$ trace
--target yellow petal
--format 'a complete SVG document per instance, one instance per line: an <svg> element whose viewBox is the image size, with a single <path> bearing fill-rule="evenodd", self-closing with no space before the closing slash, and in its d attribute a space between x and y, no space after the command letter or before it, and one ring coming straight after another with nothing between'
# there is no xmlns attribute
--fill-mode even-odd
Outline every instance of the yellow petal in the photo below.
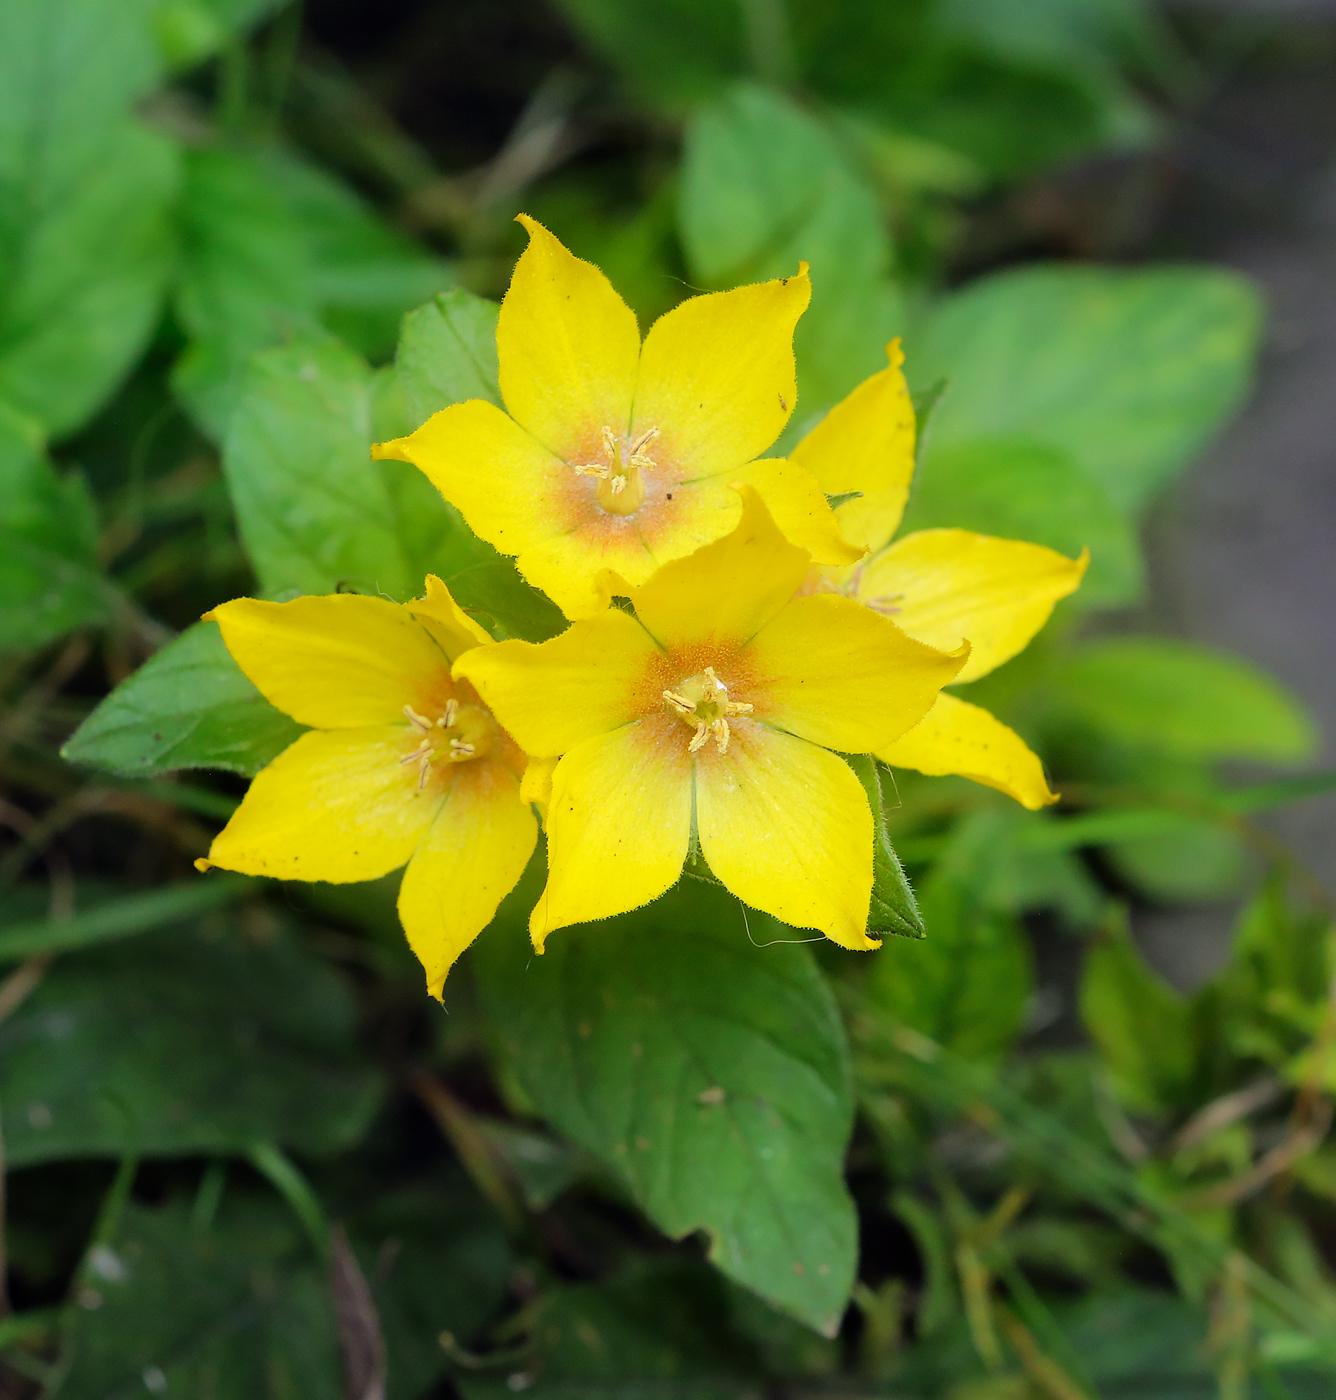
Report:
<svg viewBox="0 0 1336 1400"><path fill-rule="evenodd" d="M816 479L804 468L784 459L761 459L726 474L731 484L752 486L764 502L776 525L786 539L804 549L819 563L835 566L854 564L867 553L860 545L851 544L841 529L841 520L832 509Z"/></svg>
<svg viewBox="0 0 1336 1400"><path fill-rule="evenodd" d="M643 691L647 670L660 654L643 627L628 614L615 609L575 624L557 637L540 644L511 640L466 652L456 664L455 674L471 682L502 725L527 754L537 757L557 757L584 741L625 724L643 711Z"/></svg>
<svg viewBox="0 0 1336 1400"><path fill-rule="evenodd" d="M739 646L749 639L790 600L807 575L811 560L807 552L784 538L754 488L742 487L743 509L737 529L686 558L668 563L632 595L638 618L663 647L675 649L695 645Z"/></svg>
<svg viewBox="0 0 1336 1400"><path fill-rule="evenodd" d="M520 797L523 802L536 805L545 818L551 798L553 772L558 760L554 758L529 759L521 780Z"/></svg>
<svg viewBox="0 0 1336 1400"><path fill-rule="evenodd" d="M449 678L449 662L427 630L416 622L406 608L383 599L349 594L303 597L282 604L244 598L221 605L204 616L217 621L230 652L242 670L272 704L301 723L323 729L357 728L378 724L404 723L403 706Z"/></svg>
<svg viewBox="0 0 1336 1400"><path fill-rule="evenodd" d="M846 537L855 544L877 551L891 539L900 523L915 464L915 412L901 368L903 357L898 338L886 348L890 366L864 381L826 415L789 454L792 461L805 468L817 481L824 493L835 495L858 490L862 497L839 506L836 513Z"/></svg>
<svg viewBox="0 0 1336 1400"><path fill-rule="evenodd" d="M440 999L444 979L457 958L491 920L499 904L519 880L537 841L537 824L529 806L520 799L518 777L502 764L477 761L456 765L450 789L432 825L409 862L399 893L398 911L410 945L423 965L429 994Z"/></svg>
<svg viewBox="0 0 1336 1400"><path fill-rule="evenodd" d="M458 606L446 586L437 576L429 574L426 579L424 599L410 601L405 605L408 611L429 633L447 657L452 662L465 651L479 645L490 643L492 639L487 632Z"/></svg>
<svg viewBox="0 0 1336 1400"><path fill-rule="evenodd" d="M497 407L480 399L443 408L408 437L374 445L371 456L410 462L420 468L445 499L460 510L473 532L504 553L516 554L570 528L580 516L572 495L582 478Z"/></svg>
<svg viewBox="0 0 1336 1400"><path fill-rule="evenodd" d="M275 878L342 883L377 878L407 862L430 825L443 797L438 782L419 790L417 765L399 762L417 743L416 733L404 725L305 733L255 777L243 802L210 846L209 862L227 869Z"/></svg>
<svg viewBox="0 0 1336 1400"><path fill-rule="evenodd" d="M851 600L826 593L793 599L755 637L746 650L744 663L754 670L758 718L808 740L842 752L863 753L875 751L918 723L928 712L942 686L951 682L968 656L968 645L949 655L910 638L890 620Z"/></svg>
<svg viewBox="0 0 1336 1400"><path fill-rule="evenodd" d="M1048 787L1041 762L1016 733L983 709L943 692L924 720L896 741L878 751L877 756L890 766L910 768L932 776L959 775L1002 791L1033 811L1059 799Z"/></svg>
<svg viewBox="0 0 1336 1400"><path fill-rule="evenodd" d="M517 263L501 308L497 329L500 390L509 413L548 449L569 461L583 443L595 439L604 425L621 434L629 423L641 342L635 316L598 268L573 256L549 231L526 215L518 216L531 238Z"/></svg>
<svg viewBox="0 0 1336 1400"><path fill-rule="evenodd" d="M720 755L709 745L698 755L696 781L696 818L702 853L712 872L741 900L795 927L817 929L841 946L865 950L879 945L866 934L873 870L873 826L868 801L856 776L843 760L812 744L746 720L736 722L727 752Z"/></svg>
<svg viewBox="0 0 1336 1400"><path fill-rule="evenodd" d="M680 723L665 716L657 716L588 740L562 758L555 768L548 818L549 876L547 886L530 918L534 946L541 952L548 933L570 924L604 918L645 905L671 887L678 879L688 851L691 816L691 764Z"/></svg>
<svg viewBox="0 0 1336 1400"><path fill-rule="evenodd" d="M624 594L631 585L630 580L650 577L659 566L639 530L624 528L625 522L618 517L604 517L551 537L523 551L514 562L529 583L548 594L568 619L590 618L606 610L613 594Z"/></svg>
<svg viewBox="0 0 1336 1400"><path fill-rule="evenodd" d="M761 454L778 437L794 408L796 395L793 331L811 296L805 263L796 276L689 299L661 317L648 332L641 355L631 432L633 438L656 427L661 435L654 445L655 454L678 464L686 480L739 467Z"/></svg>
<svg viewBox="0 0 1336 1400"><path fill-rule="evenodd" d="M928 644L949 651L968 638L973 650L957 678L961 683L979 678L1021 651L1046 622L1056 601L1077 588L1088 563L1087 551L1076 561L1044 546L983 535L953 528L918 531L896 542L866 566L856 588L860 600L889 612L908 634Z"/></svg>

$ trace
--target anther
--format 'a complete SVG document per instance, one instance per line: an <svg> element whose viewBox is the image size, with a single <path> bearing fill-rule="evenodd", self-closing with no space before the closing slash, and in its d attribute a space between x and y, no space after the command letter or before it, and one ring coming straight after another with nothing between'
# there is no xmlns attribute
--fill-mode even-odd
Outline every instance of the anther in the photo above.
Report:
<svg viewBox="0 0 1336 1400"><path fill-rule="evenodd" d="M399 761L401 765L406 765L417 760L427 757L431 751L431 745L428 743L423 743L419 748L401 758Z"/></svg>
<svg viewBox="0 0 1336 1400"><path fill-rule="evenodd" d="M451 698L447 700L443 716L437 721L440 726L447 729L454 726L458 714L459 706L457 699Z"/></svg>
<svg viewBox="0 0 1336 1400"><path fill-rule="evenodd" d="M459 759L465 759L473 757L475 750L475 746L467 741L452 739L449 743L449 747L452 758Z"/></svg>
<svg viewBox="0 0 1336 1400"><path fill-rule="evenodd" d="M409 705L405 704L403 708L403 712L413 726L421 731L426 732L432 728L432 722L425 717L419 714Z"/></svg>

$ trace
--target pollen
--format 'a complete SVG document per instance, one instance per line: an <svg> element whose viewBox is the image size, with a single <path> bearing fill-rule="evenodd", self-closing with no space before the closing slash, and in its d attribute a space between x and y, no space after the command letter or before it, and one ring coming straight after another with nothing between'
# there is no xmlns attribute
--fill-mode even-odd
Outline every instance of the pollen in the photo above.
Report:
<svg viewBox="0 0 1336 1400"><path fill-rule="evenodd" d="M641 472L655 468L656 462L644 449L659 436L659 428L651 427L630 443L619 437L608 425L601 429L603 461L573 466L576 475L594 478L598 484L594 495L600 507L611 514L628 515L639 509L645 498L645 487Z"/></svg>
<svg viewBox="0 0 1336 1400"><path fill-rule="evenodd" d="M712 737L720 754L727 752L731 736L729 718L751 713L755 707L750 703L730 700L727 685L718 678L712 666L706 666L702 671L683 680L676 691L664 689L662 697L669 709L693 728L694 732L687 746L689 753L697 753Z"/></svg>

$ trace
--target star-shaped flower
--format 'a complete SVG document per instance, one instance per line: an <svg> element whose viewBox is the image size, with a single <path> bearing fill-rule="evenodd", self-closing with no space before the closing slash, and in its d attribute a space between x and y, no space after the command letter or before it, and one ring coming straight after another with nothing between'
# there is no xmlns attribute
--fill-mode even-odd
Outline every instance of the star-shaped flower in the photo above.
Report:
<svg viewBox="0 0 1336 1400"><path fill-rule="evenodd" d="M644 584L658 567L730 532L741 518L736 484L750 484L759 492L783 532L824 564L852 564L862 553L843 538L824 496L811 475L783 459L757 460L781 432L797 401L792 332L811 295L805 266L788 278L689 299L656 321L642 344L635 316L598 268L576 258L542 226L522 215L530 240L503 301L497 327L500 385L507 412L479 399L445 408L407 437L375 446L373 455L416 463L479 536L512 556L528 581L547 592L570 617L590 616L607 606L610 596Z"/></svg>
<svg viewBox="0 0 1336 1400"><path fill-rule="evenodd" d="M274 706L311 728L256 776L240 807L214 841L202 869L211 865L274 878L342 883L375 879L407 863L397 907L410 944L425 968L429 993L438 997L450 965L488 923L523 871L536 843L537 821L519 791L526 758L467 681L453 679L450 666L463 655L492 648L491 639L457 607L441 580L428 576L426 598L403 605L359 595L309 596L278 604L244 598L224 604L205 616L217 621L234 660Z"/></svg>
<svg viewBox="0 0 1336 1400"><path fill-rule="evenodd" d="M829 595L795 596L811 568L811 556L785 539L754 492L745 487L743 520L732 534L662 568L630 596L635 615L612 608L541 644L509 641L468 653L455 665L527 751L554 764L548 808L549 880L529 923L536 948L553 929L634 909L663 893L678 879L694 842L714 875L742 900L795 926L815 928L848 948L875 948L866 931L873 872L873 821L863 787L841 754L883 750L923 717L968 656L967 645L950 655L911 639L893 622L849 599Z"/></svg>
<svg viewBox="0 0 1336 1400"><path fill-rule="evenodd" d="M831 494L862 493L837 507L837 515L850 541L869 550L871 558L852 567L816 569L805 587L852 597L896 621L907 634L935 647L950 648L967 638L972 649L955 682L975 681L1021 651L1047 621L1056 602L1079 587L1089 556L1073 560L1044 546L956 529L928 529L894 540L907 498L915 462L915 414L901 368L899 342L888 347L890 366L862 383L799 442L791 455ZM1016 733L985 710L943 691L920 724L875 752L885 763L936 775L959 774L1005 792L1033 811L1058 799L1049 789L1040 760Z"/></svg>

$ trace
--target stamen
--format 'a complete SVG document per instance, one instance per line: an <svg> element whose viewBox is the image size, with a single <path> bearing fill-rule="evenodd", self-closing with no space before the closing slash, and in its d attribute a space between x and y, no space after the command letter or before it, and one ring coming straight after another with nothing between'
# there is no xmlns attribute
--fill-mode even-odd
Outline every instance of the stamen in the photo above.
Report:
<svg viewBox="0 0 1336 1400"><path fill-rule="evenodd" d="M700 750L707 741L710 735L710 727L698 720L694 720L695 732L688 744L688 753L694 753Z"/></svg>
<svg viewBox="0 0 1336 1400"><path fill-rule="evenodd" d="M684 716L693 714L695 710L695 704L684 697L669 690L664 690L661 696Z"/></svg>
<svg viewBox="0 0 1336 1400"><path fill-rule="evenodd" d="M446 703L444 713L437 723L442 727L447 729L454 726L459 711L459 703L457 699L449 698Z"/></svg>
<svg viewBox="0 0 1336 1400"><path fill-rule="evenodd" d="M428 743L423 743L419 748L401 758L399 761L401 765L406 765L412 762L429 756L432 746Z"/></svg>
<svg viewBox="0 0 1336 1400"><path fill-rule="evenodd" d="M475 746L469 742L453 738L449 743L449 747L452 758L459 759L465 759L473 757L475 750Z"/></svg>
<svg viewBox="0 0 1336 1400"><path fill-rule="evenodd" d="M885 595L863 600L867 606L875 612L885 616L892 616L900 613L904 610L895 604L902 602L905 596L902 592L901 594Z"/></svg>
<svg viewBox="0 0 1336 1400"><path fill-rule="evenodd" d="M424 789L426 785L430 768L430 756L425 754L421 761L418 785L419 792Z"/></svg>
<svg viewBox="0 0 1336 1400"><path fill-rule="evenodd" d="M429 731L432 726L431 721L419 714L410 706L410 705L404 704L403 712L413 726L423 732Z"/></svg>

